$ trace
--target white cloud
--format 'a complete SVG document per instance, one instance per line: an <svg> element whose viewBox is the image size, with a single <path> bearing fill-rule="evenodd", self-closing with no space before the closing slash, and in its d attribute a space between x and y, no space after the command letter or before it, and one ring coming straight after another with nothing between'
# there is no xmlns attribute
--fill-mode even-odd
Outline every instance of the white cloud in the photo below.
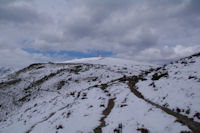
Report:
<svg viewBox="0 0 200 133"><path fill-rule="evenodd" d="M172 47L166 46L159 48L149 48L142 51L133 58L136 60L147 62L149 62L153 63L154 62L159 64L160 63L166 63L168 62L179 58L188 56L200 51L200 46L196 45L197 46L187 46L178 45L174 46L170 46Z"/></svg>
<svg viewBox="0 0 200 133"><path fill-rule="evenodd" d="M44 61L46 62L52 59L49 57L47 57L41 54L31 54L19 48L15 49L1 49L0 52L0 66L9 66L11 65L17 67L23 67L34 62L44 62Z"/></svg>
<svg viewBox="0 0 200 133"><path fill-rule="evenodd" d="M19 60L28 63L40 61L40 58L47 58L37 54L36 55L41 57L33 58L33 54L26 52L26 58L22 57L23 50L19 55L16 49L31 48L43 51L52 50L60 51L61 50L71 50L83 52L90 50L101 50L110 51L116 54L117 57L121 57L152 62L163 62L187 55L192 54L197 51L200 40L200 21L199 16L200 12L200 8L198 8L199 0L188 0L150 1L146 0L142 1L138 0L133 1L129 0L124 1L120 0L99 1L89 0L60 0L56 1L52 0L33 0L29 1L21 0L6 1L4 0L0 2L0 38L1 54L7 50L12 52L12 56L6 55L7 58L1 60L1 64L6 64L10 63L17 64ZM15 53L20 59L13 58ZM27 39L28 43L24 43ZM29 57L31 61L27 61Z"/></svg>

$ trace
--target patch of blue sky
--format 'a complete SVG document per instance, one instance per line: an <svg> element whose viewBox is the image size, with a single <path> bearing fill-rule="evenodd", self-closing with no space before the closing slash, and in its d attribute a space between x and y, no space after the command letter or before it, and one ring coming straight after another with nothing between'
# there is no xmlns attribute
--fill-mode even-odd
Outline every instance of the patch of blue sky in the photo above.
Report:
<svg viewBox="0 0 200 133"><path fill-rule="evenodd" d="M97 57L98 55L102 55L104 57L109 57L113 55L113 53L109 51L97 50L89 50L85 52L75 51L65 51L67 50L56 51L50 50L46 51L42 51L31 48L23 48L23 50L27 52L32 54L36 53L37 54L41 54L47 56L49 56L55 59L58 58L60 59L58 60L68 60L76 58L82 58Z"/></svg>

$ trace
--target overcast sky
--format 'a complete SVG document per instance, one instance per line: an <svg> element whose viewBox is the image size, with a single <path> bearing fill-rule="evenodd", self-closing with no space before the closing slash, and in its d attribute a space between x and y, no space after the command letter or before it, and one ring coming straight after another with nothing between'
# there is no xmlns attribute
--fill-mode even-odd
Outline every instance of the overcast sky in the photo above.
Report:
<svg viewBox="0 0 200 133"><path fill-rule="evenodd" d="M17 66L23 66L35 62L59 61L71 59L77 57L77 58L95 56L98 54L135 60L154 63L164 63L174 59L192 54L200 51L200 0L0 0L0 66L12 65Z"/></svg>

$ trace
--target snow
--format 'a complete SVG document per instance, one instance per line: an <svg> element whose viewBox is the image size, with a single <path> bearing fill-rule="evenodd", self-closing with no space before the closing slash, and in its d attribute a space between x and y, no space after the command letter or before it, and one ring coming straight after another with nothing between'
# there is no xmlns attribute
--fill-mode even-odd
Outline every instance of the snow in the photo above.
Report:
<svg viewBox="0 0 200 133"><path fill-rule="evenodd" d="M115 102L116 107L113 109L111 114L106 121L106 122L110 124L104 128L103 132L109 133L113 133L113 130L118 127L118 126L121 122L123 126L123 132L130 133L133 131L137 131L137 127L141 128L143 127L149 129L150 132L161 133L159 132L166 133L173 132L177 132L181 130L188 130L188 128L184 126L183 126L179 123L174 123L175 119L174 117L168 115L160 110L153 107L153 106L146 103L143 100L139 99L129 91L128 86L120 85L116 84L118 85L111 87L110 89L114 91L118 91ZM120 105L123 105L124 97L125 99L126 97L127 101L126 103L128 105L124 107L120 107Z"/></svg>
<svg viewBox="0 0 200 133"><path fill-rule="evenodd" d="M0 78L3 78L17 70L18 69L10 66L0 66Z"/></svg>
<svg viewBox="0 0 200 133"><path fill-rule="evenodd" d="M107 57L93 57L89 58L85 58L77 59L61 62L62 63L82 63L97 64L105 65L110 66L116 66L114 67L119 66L123 67L126 66L124 67L128 66L130 67L134 65L137 66L155 66L157 65L153 65L149 63L145 63L136 61L128 60L119 58Z"/></svg>
<svg viewBox="0 0 200 133"><path fill-rule="evenodd" d="M62 62L59 63L80 63L93 61L97 61L103 59L103 57L91 57L89 58L83 58L70 60Z"/></svg>
<svg viewBox="0 0 200 133"><path fill-rule="evenodd" d="M186 64L176 63L167 65L165 68L169 75L170 76L166 78L162 78L156 81L154 81L154 83L156 87L149 86L152 82L151 78L153 74L149 74L148 77L149 80L140 82L137 85L140 91L144 96L161 105L167 104L169 108L176 110L178 108L182 110L184 108L184 112L181 113L183 114L190 117L190 118L194 116L200 109L200 92L199 88L200 84L200 72L199 70L200 62L199 58L197 58L193 57L193 61L195 61L196 62L192 64L188 63L186 66ZM197 79L189 79L190 75L191 76L197 77ZM188 115L185 111L188 110L189 108L190 112ZM190 62L190 60L186 59L184 59L188 62ZM195 118L196 121L200 121L200 120Z"/></svg>
<svg viewBox="0 0 200 133"><path fill-rule="evenodd" d="M45 132L52 133L67 133L65 132L76 133L83 132L85 133L94 132L94 129L101 125L101 118L105 118L104 120L106 124L102 129L102 133L113 133L114 129L118 128L119 124L122 124L122 130L126 133L139 132L138 128L146 128L149 132L158 133L162 132L165 133L172 132L191 131L187 126L177 122L175 117L166 113L160 109L150 104L139 98L131 92L127 83L116 79L126 76L138 75L143 71L147 71L151 68L157 68L157 65L137 63L138 62L114 58L108 58L96 57L92 58L77 59L60 63L45 63L33 65L17 72L0 79L0 129L0 133L41 133ZM177 108L184 109L185 111L180 113L199 122L198 117L193 117L200 109L200 92L199 88L200 84L200 72L199 68L200 62L200 57L194 57L191 59L184 59L188 64L182 64L183 59L173 64L169 64L157 71L153 71L144 77L148 80L139 81L136 85L144 97L160 105L168 104L168 108L176 110ZM152 81L152 75L159 72L168 72L169 77L163 77L158 80ZM111 111L108 115L102 114L108 107L109 100L114 98L114 107L109 109ZM190 114L185 113L187 109L190 109ZM17 82L10 82L17 79L21 80ZM150 85L153 81L156 87ZM5 83L10 83L7 87ZM188 63L192 61L194 63ZM102 87L104 84L105 88Z"/></svg>

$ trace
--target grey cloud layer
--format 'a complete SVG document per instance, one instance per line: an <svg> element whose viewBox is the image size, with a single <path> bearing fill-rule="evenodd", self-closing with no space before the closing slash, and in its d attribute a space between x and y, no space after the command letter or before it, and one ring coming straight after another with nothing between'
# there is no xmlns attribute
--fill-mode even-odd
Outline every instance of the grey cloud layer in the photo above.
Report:
<svg viewBox="0 0 200 133"><path fill-rule="evenodd" d="M4 44L18 42L24 39L31 40L31 43L27 47L31 47L40 50L73 50L77 51L96 50L102 50L111 51L118 57L122 57L139 60L154 62L163 62L187 55L200 50L199 44L200 40L200 0L167 0L154 0L150 1L146 0L104 0L100 1L96 0L58 0L57 2L52 0L49 1L45 0L41 2L40 0L24 1L18 1L6 2L3 0L0 6L0 28L6 33L0 36L4 36L5 39L0 40L0 46ZM13 42L9 42L8 35L10 30L12 33L11 38L13 38ZM25 46L17 43L13 45L20 48ZM11 29L17 25L19 28ZM20 31L22 35L17 35Z"/></svg>
<svg viewBox="0 0 200 133"><path fill-rule="evenodd" d="M16 24L21 23L42 23L40 22L44 21L44 16L43 16L40 14L30 5L32 3L27 3L26 1L18 0L8 0L6 1L4 0L0 2L0 23L12 23Z"/></svg>

